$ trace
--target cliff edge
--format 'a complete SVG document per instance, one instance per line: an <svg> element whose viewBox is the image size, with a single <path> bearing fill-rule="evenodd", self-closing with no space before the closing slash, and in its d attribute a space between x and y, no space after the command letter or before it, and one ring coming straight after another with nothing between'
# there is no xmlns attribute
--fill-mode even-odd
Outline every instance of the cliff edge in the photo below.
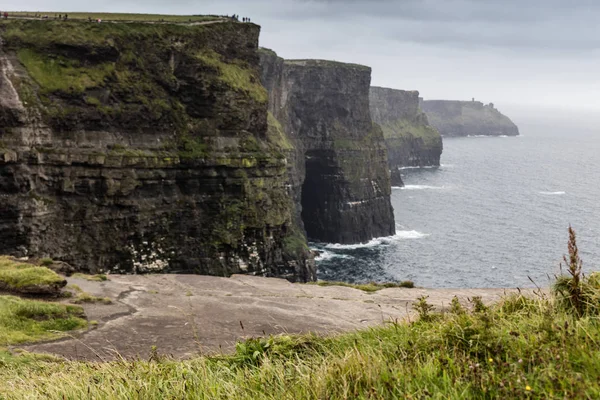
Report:
<svg viewBox="0 0 600 400"><path fill-rule="evenodd" d="M441 135L450 137L457 136L518 136L519 132L518 128L509 118L498 111L492 103L485 105L481 102L473 101L427 100L422 102L422 109L426 113L430 123L440 131Z"/></svg>
<svg viewBox="0 0 600 400"><path fill-rule="evenodd" d="M7 21L0 22L0 241L0 253L21 256L50 257L70 263L85 272L188 272L225 276L235 273L278 276L300 281L315 280L315 266L305 241L298 239L294 227L294 204L288 193L288 164L284 153L289 150L283 137L267 129L268 94L260 82L258 49L259 26L227 22L204 25L123 23L95 24L71 21Z"/></svg>

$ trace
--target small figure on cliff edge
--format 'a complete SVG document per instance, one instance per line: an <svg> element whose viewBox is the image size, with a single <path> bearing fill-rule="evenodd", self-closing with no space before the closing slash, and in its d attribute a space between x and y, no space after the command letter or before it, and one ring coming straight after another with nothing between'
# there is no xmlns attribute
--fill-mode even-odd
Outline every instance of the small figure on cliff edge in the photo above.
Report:
<svg viewBox="0 0 600 400"><path fill-rule="evenodd" d="M9 15L8 12L4 12L4 18L7 19L8 19Z"/></svg>

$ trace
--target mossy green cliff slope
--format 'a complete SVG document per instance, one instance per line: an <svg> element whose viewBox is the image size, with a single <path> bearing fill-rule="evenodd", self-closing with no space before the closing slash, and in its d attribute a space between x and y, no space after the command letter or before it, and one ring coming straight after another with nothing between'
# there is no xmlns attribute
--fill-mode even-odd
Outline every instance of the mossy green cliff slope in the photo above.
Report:
<svg viewBox="0 0 600 400"><path fill-rule="evenodd" d="M408 91L377 87L371 87L370 94L370 108L373 121L382 127L388 152L389 165L392 172L392 186L403 186L398 168L405 167L439 166L443 148L442 139L439 132L429 124L427 117L419 107L419 91Z"/></svg>
<svg viewBox="0 0 600 400"><path fill-rule="evenodd" d="M314 265L304 243L297 244L292 218L294 206L287 193L287 141L277 132L267 130L268 96L260 81L257 47L260 28L256 25L227 22L203 25L127 23L98 24L70 21L5 21L0 24L0 198L0 254L48 256L72 263L82 270L94 272L109 270L122 272L183 271L220 275L243 273L283 276L295 280L314 280Z"/></svg>

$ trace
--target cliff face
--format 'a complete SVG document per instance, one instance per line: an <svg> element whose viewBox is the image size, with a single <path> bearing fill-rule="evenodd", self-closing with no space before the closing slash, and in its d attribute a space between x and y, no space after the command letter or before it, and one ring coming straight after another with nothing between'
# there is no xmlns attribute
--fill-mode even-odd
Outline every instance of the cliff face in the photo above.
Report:
<svg viewBox="0 0 600 400"><path fill-rule="evenodd" d="M386 149L381 129L372 122L369 112L369 102L370 68L356 65L314 60L296 60L284 61L271 51L261 50L262 80L269 93L269 103L273 121L288 137L294 149L290 158L290 171L293 196L297 206L299 226L303 223L309 238L318 241L340 243L353 243L364 242L376 237L393 235L395 231L393 212L390 200L390 177L387 165Z"/></svg>
<svg viewBox="0 0 600 400"><path fill-rule="evenodd" d="M499 136L503 135L510 136L515 136L519 135L518 127L507 117L494 108L493 104L485 105L483 103L474 101L461 101L431 100L422 102L422 107L428 118L431 124L437 128L443 136L476 136L480 135Z"/></svg>
<svg viewBox="0 0 600 400"><path fill-rule="evenodd" d="M46 256L65 261L85 271L145 272L178 271L217 275L244 273L279 276L302 281L315 279L315 269L305 241L298 240L294 227L294 205L289 196L285 138L267 128L267 93L260 83L257 49L259 27L251 24L219 23L204 26L149 24L95 24L59 21L5 21L0 24L0 217L0 254Z"/></svg>
<svg viewBox="0 0 600 400"><path fill-rule="evenodd" d="M373 121L382 127L388 152L389 165L392 172L392 186L403 186L398 168L414 166L439 166L443 148L441 136L435 128L431 127L425 114L419 108L419 93L415 91L407 91L376 87L371 87L370 92L370 108Z"/></svg>

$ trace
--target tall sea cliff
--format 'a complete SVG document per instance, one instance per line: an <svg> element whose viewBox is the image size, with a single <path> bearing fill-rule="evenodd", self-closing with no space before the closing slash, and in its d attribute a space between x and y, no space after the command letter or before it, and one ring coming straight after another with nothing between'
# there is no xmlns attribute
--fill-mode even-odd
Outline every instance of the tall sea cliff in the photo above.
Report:
<svg viewBox="0 0 600 400"><path fill-rule="evenodd" d="M320 60L284 60L269 50L261 49L262 81L269 93L269 108L272 115L271 122L289 138L293 148L290 169L293 197L295 201L298 219L303 224L309 239L317 241L339 243L353 243L364 242L376 237L393 235L395 231L393 212L390 200L391 191L386 148L381 128L371 120L369 108L369 89L371 77L371 69L365 66Z"/></svg>
<svg viewBox="0 0 600 400"><path fill-rule="evenodd" d="M442 139L439 132L429 124L427 117L421 110L419 104L419 91L408 91L377 87L371 87L370 92L370 108L373 121L382 127L388 152L388 156L392 179L392 186L402 186L402 182L399 168L408 167L439 166L443 148Z"/></svg>
<svg viewBox="0 0 600 400"><path fill-rule="evenodd" d="M268 131L268 94L260 82L258 48L259 26L229 22L203 25L120 23L95 24L61 21L6 21L1 22L0 78L0 253L18 256L46 256L71 263L82 271L145 272L188 272L217 275L243 273L285 277L291 280L315 280L315 266L303 235L297 233L294 203L289 196L287 140L279 131Z"/></svg>

